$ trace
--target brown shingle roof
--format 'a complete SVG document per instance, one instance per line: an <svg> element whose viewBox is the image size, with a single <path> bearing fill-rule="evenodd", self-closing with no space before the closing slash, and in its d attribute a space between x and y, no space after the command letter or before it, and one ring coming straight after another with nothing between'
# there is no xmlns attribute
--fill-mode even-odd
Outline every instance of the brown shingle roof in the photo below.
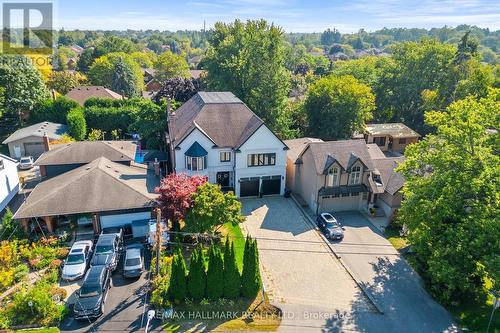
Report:
<svg viewBox="0 0 500 333"><path fill-rule="evenodd" d="M68 172L42 182L37 185L15 214L14 219L72 214L150 207L154 204L154 200L157 196L154 192L154 188L159 184L159 180L144 167L134 166L127 166L112 162L104 157L100 157L90 163Z"/></svg>
<svg viewBox="0 0 500 333"><path fill-rule="evenodd" d="M136 143L132 141L78 141L65 144L51 146L51 150L42 154L37 160L35 164L38 165L53 165L76 164L88 163L102 156L114 162L129 161L134 160L137 147Z"/></svg>
<svg viewBox="0 0 500 333"><path fill-rule="evenodd" d="M303 137L305 138L301 138L286 140L284 140L284 143L290 148L287 152L287 158L291 160L294 163L302 151L306 148L307 144L314 142L323 142L323 140L315 138Z"/></svg>
<svg viewBox="0 0 500 333"><path fill-rule="evenodd" d="M80 86L74 88L65 95L67 97L75 101L81 105L83 105L87 99L92 98L90 97L104 98L119 99L123 99L123 96L113 91L102 86Z"/></svg>
<svg viewBox="0 0 500 333"><path fill-rule="evenodd" d="M335 160L343 169L349 169L352 164L358 159L370 170L373 168L371 158L364 140L339 140L341 141L318 142L310 143L307 149L311 149L312 154L317 173L320 174L324 173L326 167L329 167Z"/></svg>
<svg viewBox="0 0 500 333"><path fill-rule="evenodd" d="M419 137L421 136L416 132L407 126L402 123L383 123L381 124L367 124L365 131L372 135L389 135L394 138L398 138Z"/></svg>
<svg viewBox="0 0 500 333"><path fill-rule="evenodd" d="M197 127L202 132L219 147L226 147L237 148L245 142L264 122L258 117L240 100L230 92L199 92L174 112L176 114L170 116L170 135L176 146Z"/></svg>
<svg viewBox="0 0 500 333"><path fill-rule="evenodd" d="M394 157L390 158L376 159L372 160L374 168L378 170L380 174L385 191L392 195L393 195L403 187L405 180L404 176L400 173L394 171L398 164L403 162L406 159L403 157Z"/></svg>

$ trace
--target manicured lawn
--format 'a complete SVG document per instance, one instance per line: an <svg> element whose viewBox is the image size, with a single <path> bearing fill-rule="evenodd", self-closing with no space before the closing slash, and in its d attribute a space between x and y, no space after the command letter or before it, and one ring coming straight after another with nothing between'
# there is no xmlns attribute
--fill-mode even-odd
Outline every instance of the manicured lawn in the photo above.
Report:
<svg viewBox="0 0 500 333"><path fill-rule="evenodd" d="M406 237L400 236L399 232L400 230L399 228L389 225L385 230L384 235L389 241L398 251L408 246L410 244L409 243Z"/></svg>
<svg viewBox="0 0 500 333"><path fill-rule="evenodd" d="M227 234L234 244L237 264L240 271L241 272L243 264L243 256L245 244L245 238L241 230L239 225L234 226L230 223L226 223L220 229L221 234L224 238L223 239L224 242Z"/></svg>
<svg viewBox="0 0 500 333"><path fill-rule="evenodd" d="M260 293L253 301L241 299L233 302L225 301L222 305L219 301L215 301L210 304L202 305L195 304L174 306L175 313L174 318L169 320L164 326L164 331L169 332L202 331L224 332L231 331L276 331L280 324L281 320L281 311L277 308L269 304L268 301L262 302ZM180 317L182 312L185 317Z"/></svg>

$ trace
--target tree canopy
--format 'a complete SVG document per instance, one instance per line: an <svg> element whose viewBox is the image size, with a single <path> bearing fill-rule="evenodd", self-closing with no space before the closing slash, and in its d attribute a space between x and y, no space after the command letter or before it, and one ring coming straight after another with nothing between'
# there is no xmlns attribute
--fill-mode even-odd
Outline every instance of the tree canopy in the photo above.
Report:
<svg viewBox="0 0 500 333"><path fill-rule="evenodd" d="M279 119L286 104L290 83L290 73L285 67L285 44L283 38L283 30L262 20L242 22L238 20L230 24L216 23L209 42L209 46L206 55L203 60L202 66L207 72L206 82L210 90L231 91L244 102L273 129L278 130Z"/></svg>
<svg viewBox="0 0 500 333"><path fill-rule="evenodd" d="M446 303L483 293L485 284L491 284L498 290L500 286L500 267L498 257L500 250L500 209L498 197L500 182L498 147L500 142L497 130L500 126L500 90L492 89L487 97L478 100L471 96L453 103L443 112L428 112L425 116L426 124L436 128L436 134L429 134L419 143L409 146L405 152L407 159L398 169L407 177L403 192L405 199L399 212L399 218L409 229L409 237L416 253L416 264L435 297Z"/></svg>
<svg viewBox="0 0 500 333"><path fill-rule="evenodd" d="M330 140L334 140L347 139L351 138L355 131L363 131L365 122L372 118L372 111L375 107L375 98L369 87L361 83L352 76L329 76L319 80L311 86L304 103L304 108L308 115L309 121L309 133L317 137Z"/></svg>
<svg viewBox="0 0 500 333"><path fill-rule="evenodd" d="M189 73L189 67L184 57L180 55L175 54L169 51L167 51L159 55L154 63L154 67L156 71L154 79L161 83L169 79L176 77L188 78L190 74Z"/></svg>

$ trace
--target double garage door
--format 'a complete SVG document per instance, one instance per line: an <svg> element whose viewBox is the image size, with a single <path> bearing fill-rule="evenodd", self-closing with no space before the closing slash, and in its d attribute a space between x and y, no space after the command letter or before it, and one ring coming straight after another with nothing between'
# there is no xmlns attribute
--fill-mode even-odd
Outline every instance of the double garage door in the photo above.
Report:
<svg viewBox="0 0 500 333"><path fill-rule="evenodd" d="M240 178L240 197L260 196L258 194L266 195L281 194L281 176L277 176L270 176L259 178L260 177L244 178Z"/></svg>
<svg viewBox="0 0 500 333"><path fill-rule="evenodd" d="M321 212L335 212L342 211L357 210L359 209L361 194L356 195L358 196L334 197L325 197L321 199Z"/></svg>

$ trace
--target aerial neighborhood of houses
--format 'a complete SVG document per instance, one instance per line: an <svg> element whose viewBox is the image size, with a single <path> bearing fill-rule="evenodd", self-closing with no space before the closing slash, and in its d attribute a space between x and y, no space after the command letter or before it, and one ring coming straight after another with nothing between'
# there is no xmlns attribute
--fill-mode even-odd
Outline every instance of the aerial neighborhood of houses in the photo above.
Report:
<svg viewBox="0 0 500 333"><path fill-rule="evenodd" d="M500 333L500 294L499 161L498 137L500 113L498 31L466 25L431 29L389 28L370 32L342 33L332 28L320 33L286 32L276 24L263 19L215 23L210 29L169 31L151 30L54 30L53 53L0 54L0 331L13 332L229 332L247 331L312 332L475 332ZM110 15L109 25L122 24L123 17L133 18L150 9L147 0L139 14L124 2L119 5L120 20ZM202 1L185 6L169 5L172 12L225 7ZM18 46L34 36L7 29L3 32ZM267 2L231 1L232 8L253 7L267 6ZM96 18L86 25L100 22L108 6L93 4ZM143 20L164 29L162 19L147 16ZM289 6L281 1L269 1L271 8ZM41 40L28 46L38 50Z"/></svg>

